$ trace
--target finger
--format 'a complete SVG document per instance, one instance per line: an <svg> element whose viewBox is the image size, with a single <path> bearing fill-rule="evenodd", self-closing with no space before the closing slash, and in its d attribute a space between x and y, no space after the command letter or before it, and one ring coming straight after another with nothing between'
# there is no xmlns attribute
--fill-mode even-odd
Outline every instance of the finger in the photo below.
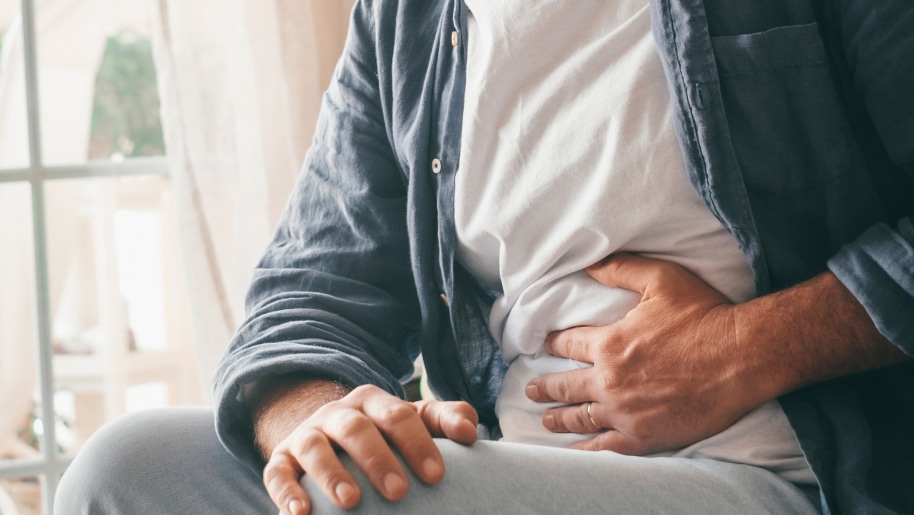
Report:
<svg viewBox="0 0 914 515"><path fill-rule="evenodd" d="M592 367L585 369L578 369L541 376L529 382L525 390L527 397L538 402L560 401L569 404L577 404L589 401L595 398L591 390L593 371Z"/></svg>
<svg viewBox="0 0 914 515"><path fill-rule="evenodd" d="M568 433L587 434L601 431L609 426L601 423L602 418L599 405L593 402L585 402L580 404L550 409L545 412L542 419L543 426L555 433Z"/></svg>
<svg viewBox="0 0 914 515"><path fill-rule="evenodd" d="M298 481L303 472L294 457L284 453L275 453L265 467L263 475L263 482L271 499L284 514L291 515L307 515L310 511L310 503L307 495L301 487Z"/></svg>
<svg viewBox="0 0 914 515"><path fill-rule="evenodd" d="M544 342L544 348L550 355L568 358L587 363L594 363L599 344L607 338L607 326L598 327L592 326L579 326L553 332L548 334Z"/></svg>
<svg viewBox="0 0 914 515"><path fill-rule="evenodd" d="M333 413L333 418L324 424L324 433L351 457L353 461L366 475L375 488L388 500L397 500L403 497L408 489L408 482L405 472L384 437L371 419L359 410L342 410Z"/></svg>
<svg viewBox="0 0 914 515"><path fill-rule="evenodd" d="M606 286L622 288L644 294L647 290L650 282L659 269L668 266L675 266L665 262L626 253L617 253L610 256L586 269L589 275Z"/></svg>
<svg viewBox="0 0 914 515"><path fill-rule="evenodd" d="M304 471L310 475L314 481L329 499L342 508L351 508L358 504L361 496L361 492L354 479L342 464L328 437L315 428L303 430L294 435L294 441L285 453L296 460L300 470ZM299 490L298 476L294 480Z"/></svg>
<svg viewBox="0 0 914 515"><path fill-rule="evenodd" d="M438 437L444 437L465 445L469 445L475 442L477 438L476 428L478 424L478 415L475 409L468 403L461 401L420 401L415 403L424 422L433 436Z"/></svg>
<svg viewBox="0 0 914 515"><path fill-rule="evenodd" d="M393 402L388 398L374 397L365 402L363 409L367 416L372 419L385 437L400 453L409 466L421 480L427 483L438 483L444 476L444 463L439 451L417 410L413 405L397 400Z"/></svg>
<svg viewBox="0 0 914 515"><path fill-rule="evenodd" d="M635 456L641 456L647 454L648 452L643 445L619 431L611 429L607 431L599 434L593 438L571 445L574 449L595 451L606 450L615 452L621 454Z"/></svg>

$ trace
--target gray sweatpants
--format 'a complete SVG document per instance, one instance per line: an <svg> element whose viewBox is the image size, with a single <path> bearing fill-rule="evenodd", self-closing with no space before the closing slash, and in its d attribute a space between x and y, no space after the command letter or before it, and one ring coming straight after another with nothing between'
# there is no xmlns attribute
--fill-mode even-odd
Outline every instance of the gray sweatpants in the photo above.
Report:
<svg viewBox="0 0 914 515"><path fill-rule="evenodd" d="M437 440L446 464L446 477L439 485L427 486L410 474L410 490L405 499L392 504L376 493L361 473L354 472L364 494L356 513L460 514L487 513L666 513L689 514L733 513L744 515L767 513L815 514L819 512L799 488L769 472L750 466L702 460L627 457L608 452L587 452L481 440L469 448L446 440ZM276 514L277 510L268 497L258 476L233 459L216 439L212 413L208 408L172 408L129 415L107 425L88 441L65 474L58 490L55 508L56 514ZM340 513L305 476L304 482L317 514Z"/></svg>

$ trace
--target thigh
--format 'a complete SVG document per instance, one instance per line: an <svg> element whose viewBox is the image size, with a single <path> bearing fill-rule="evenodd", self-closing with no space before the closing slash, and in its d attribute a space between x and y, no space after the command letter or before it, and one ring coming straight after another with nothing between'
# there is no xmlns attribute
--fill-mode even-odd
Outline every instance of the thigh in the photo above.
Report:
<svg viewBox="0 0 914 515"><path fill-rule="evenodd" d="M262 485L259 475L249 470L227 453L216 437L212 410L208 408L167 408L125 416L107 425L90 438L63 476L55 501L55 514L142 514L146 515L190 513L199 514L256 513L273 514L277 512Z"/></svg>
<svg viewBox="0 0 914 515"><path fill-rule="evenodd" d="M709 513L818 513L795 486L766 471L751 467L704 460L628 457L606 452L596 453L481 440L470 448L445 440L437 440L448 470L445 479L439 485L427 486L411 475L410 492L404 500L392 504L379 496L348 459L343 459L361 485L364 498L354 513ZM173 408L130 415L108 425L90 439L62 478L55 505L55 514L117 514L234 513L273 514L277 512L261 484L260 477L229 456L215 436L211 411L207 408ZM313 502L315 515L342 512L330 503L305 475L303 483Z"/></svg>
<svg viewBox="0 0 914 515"><path fill-rule="evenodd" d="M777 513L818 514L817 510L797 487L773 474L755 467L704 460L629 457L607 452L588 452L481 440L470 448L444 440L437 440L447 467L445 479L436 486L423 485L415 476L410 475L410 490L405 499L395 503L388 502L376 493L363 475L353 472L363 490L363 500L354 512L411 514L430 513L670 513L685 514L729 513L752 514ZM306 477L302 481L313 501L315 514L344 512L332 505Z"/></svg>

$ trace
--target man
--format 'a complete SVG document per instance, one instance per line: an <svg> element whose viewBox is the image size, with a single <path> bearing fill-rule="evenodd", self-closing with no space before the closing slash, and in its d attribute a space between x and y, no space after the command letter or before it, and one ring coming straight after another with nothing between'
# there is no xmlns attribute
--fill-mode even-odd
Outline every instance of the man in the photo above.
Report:
<svg viewBox="0 0 914 515"><path fill-rule="evenodd" d="M214 442L209 414L169 412L126 421L99 435L77 459L61 487L61 505L91 512L268 511L273 501L285 514L345 508L454 511L903 512L912 510L914 379L908 357L914 350L914 98L903 93L914 76L913 8L902 2L780 2L660 0L648 3L442 2L361 2L355 8L349 42L325 102L314 145L275 239L255 274L248 301L249 317L233 341L216 377L216 432L229 452L263 475L266 492ZM482 440L467 449L432 436L471 445L477 424L491 437L523 411L537 414L544 432L574 436L563 444L604 454ZM655 204L622 244L601 245L620 236L589 231L606 220L602 207L634 196ZM405 403L400 386L420 349L438 401ZM611 296L619 317L572 319L588 307L575 300ZM584 364L538 375L541 351ZM675 169L663 137L675 130L683 174L654 176ZM694 217L707 228L684 239L675 220ZM611 231L630 223L638 202L612 214ZM702 213L678 204L664 217L664 204L696 193ZM670 95L650 91L652 54ZM746 257L689 273L735 247ZM554 318L532 337L523 332L541 315ZM748 277L755 292L723 291ZM584 226L585 238L551 242ZM517 68L493 85L487 82L505 66ZM599 59L618 46L626 51L602 65ZM666 183L686 176L694 191ZM543 181L563 160L575 165ZM735 275L712 278L720 267L733 267ZM548 205L552 193L575 201ZM630 158L638 167L614 168Z"/></svg>

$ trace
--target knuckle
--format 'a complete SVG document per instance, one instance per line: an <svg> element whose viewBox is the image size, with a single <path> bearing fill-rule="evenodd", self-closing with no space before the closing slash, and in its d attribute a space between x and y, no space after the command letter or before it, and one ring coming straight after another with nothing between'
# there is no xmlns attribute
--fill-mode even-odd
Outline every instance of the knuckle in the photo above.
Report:
<svg viewBox="0 0 914 515"><path fill-rule="evenodd" d="M375 426L363 413L353 410L349 410L339 414L332 423L332 432L338 440L347 440L352 439L369 430Z"/></svg>
<svg viewBox="0 0 914 515"><path fill-rule="evenodd" d="M613 392L616 388L616 381L615 374L611 373L607 371L605 371L598 376L597 383L598 388L602 391L607 392Z"/></svg>
<svg viewBox="0 0 914 515"><path fill-rule="evenodd" d="M603 329L601 334L596 344L597 351L602 355L612 355L619 343L614 331L610 330L608 327Z"/></svg>
<svg viewBox="0 0 914 515"><path fill-rule="evenodd" d="M555 396L552 397L557 397L563 400L572 389L571 385L570 385L565 381L558 381L554 383Z"/></svg>
<svg viewBox="0 0 914 515"><path fill-rule="evenodd" d="M263 482L265 487L270 494L274 497L282 497L283 492L285 492L286 488L284 485L284 482L282 478L278 476L267 476L265 473Z"/></svg>
<svg viewBox="0 0 914 515"><path fill-rule="evenodd" d="M574 427L581 428L593 428L588 415L585 408L584 410L576 410L572 413L571 417L574 423Z"/></svg>
<svg viewBox="0 0 914 515"><path fill-rule="evenodd" d="M652 433L650 425L639 420L636 420L631 426L629 430L629 435L634 442L646 442L650 440Z"/></svg>
<svg viewBox="0 0 914 515"><path fill-rule="evenodd" d="M352 397L347 395L346 397L328 402L318 408L307 420L313 423L314 421L323 419L337 410L342 409L347 409L350 405Z"/></svg>
<svg viewBox="0 0 914 515"><path fill-rule="evenodd" d="M565 353L569 347L573 345L576 337L575 332L571 330L568 330L557 333L553 341L553 351L560 353Z"/></svg>
<svg viewBox="0 0 914 515"><path fill-rule="evenodd" d="M285 457L278 457L275 452L264 468L263 477L265 485L269 487L271 483L279 479L280 475L281 475L280 470L284 465L280 462L285 460Z"/></svg>
<svg viewBox="0 0 914 515"><path fill-rule="evenodd" d="M571 340L570 344L575 347L579 348L590 344L591 334L591 328L587 327L578 327L571 335Z"/></svg>
<svg viewBox="0 0 914 515"><path fill-rule="evenodd" d="M394 427L416 415L416 411L406 404L401 402L388 405L382 408L378 416L377 422L381 427L386 429Z"/></svg>
<svg viewBox="0 0 914 515"><path fill-rule="evenodd" d="M360 398L367 398L371 396L376 395L380 393L386 393L378 387L372 384L366 384L356 387L351 393L355 395Z"/></svg>
<svg viewBox="0 0 914 515"><path fill-rule="evenodd" d="M328 444L327 437L322 433L316 429L308 428L301 431L290 445L290 449L295 455L300 456L319 446Z"/></svg>
<svg viewBox="0 0 914 515"><path fill-rule="evenodd" d="M364 465L364 469L366 473L379 473L389 471L395 468L390 460L392 459L389 452L374 452L365 458Z"/></svg>
<svg viewBox="0 0 914 515"><path fill-rule="evenodd" d="M626 254L620 254L616 255L606 263L607 271L614 275L616 275L623 271L623 268L629 263L630 256Z"/></svg>

